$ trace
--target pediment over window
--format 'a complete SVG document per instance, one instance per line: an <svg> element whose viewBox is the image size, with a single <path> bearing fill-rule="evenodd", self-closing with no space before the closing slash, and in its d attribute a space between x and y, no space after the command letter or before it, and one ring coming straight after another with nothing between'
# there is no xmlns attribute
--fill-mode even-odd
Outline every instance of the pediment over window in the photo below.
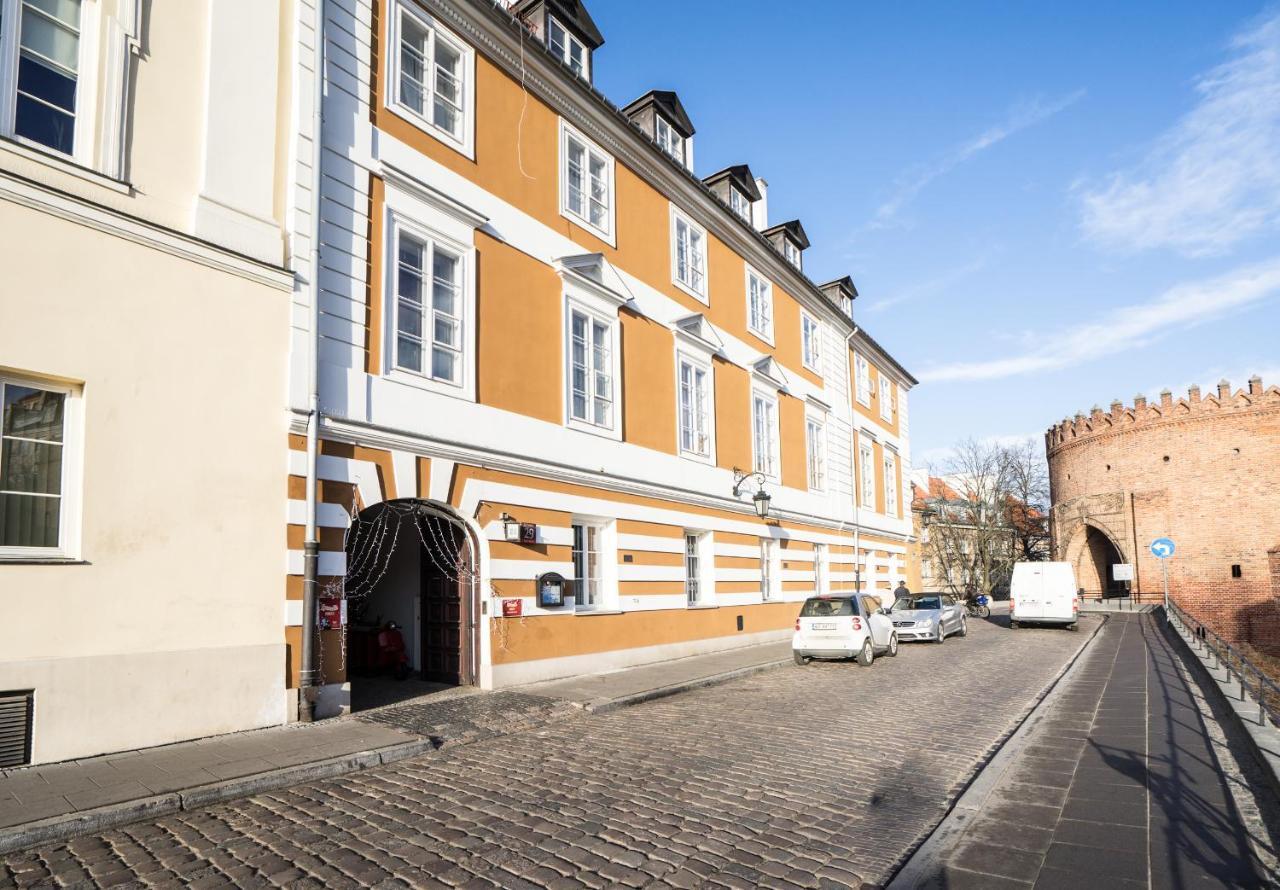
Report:
<svg viewBox="0 0 1280 890"><path fill-rule="evenodd" d="M825 414L830 412L832 407L831 404L813 393L809 393L806 397L806 403L812 408Z"/></svg>
<svg viewBox="0 0 1280 890"><path fill-rule="evenodd" d="M617 288L621 280L600 252L558 257L554 262L557 272L568 286L573 286L579 291L594 298L613 311L631 302L631 297Z"/></svg>
<svg viewBox="0 0 1280 890"><path fill-rule="evenodd" d="M676 333L684 335L685 339L713 354L721 354L725 344L703 314L696 313L679 319L675 322L676 326Z"/></svg>
<svg viewBox="0 0 1280 890"><path fill-rule="evenodd" d="M753 362L752 369L757 376L774 384L780 390L787 390L789 386L788 379L781 367L771 355L766 355Z"/></svg>

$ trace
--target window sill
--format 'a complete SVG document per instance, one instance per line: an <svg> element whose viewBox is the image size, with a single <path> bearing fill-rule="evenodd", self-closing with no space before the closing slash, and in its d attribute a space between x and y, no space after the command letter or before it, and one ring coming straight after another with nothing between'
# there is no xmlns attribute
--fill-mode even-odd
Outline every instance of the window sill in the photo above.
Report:
<svg viewBox="0 0 1280 890"><path fill-rule="evenodd" d="M691 604L686 607L689 610L714 610L721 607L717 604Z"/></svg>
<svg viewBox="0 0 1280 890"><path fill-rule="evenodd" d="M433 124L424 117L411 109L396 102L390 102L383 106L387 111L405 121L419 131L431 137L471 161L475 161L475 154L472 131L469 125L472 117L471 108L464 109L464 137L460 139Z"/></svg>
<svg viewBox="0 0 1280 890"><path fill-rule="evenodd" d="M586 233L591 235L611 247L617 248L616 239L611 230L607 230L598 228L585 219L579 216L567 208L562 207L560 211L561 216Z"/></svg>
<svg viewBox="0 0 1280 890"><path fill-rule="evenodd" d="M71 566L92 565L90 561L79 559L55 557L40 558L36 557L0 557L0 566L13 565L66 565Z"/></svg>
<svg viewBox="0 0 1280 890"><path fill-rule="evenodd" d="M575 610L573 614L577 616L612 615L618 615L625 614L621 609L589 609Z"/></svg>
<svg viewBox="0 0 1280 890"><path fill-rule="evenodd" d="M678 289L704 305L709 306L709 296L704 293L700 293L689 285L677 278L673 277L672 284Z"/></svg>
<svg viewBox="0 0 1280 890"><path fill-rule="evenodd" d="M98 186L104 187L121 194L129 194L133 191L131 184L125 181L114 179L85 166L63 155L40 149L9 137L2 137L0 141L0 150L48 167Z"/></svg>
<svg viewBox="0 0 1280 890"><path fill-rule="evenodd" d="M748 326L748 332L762 342L771 347L775 347L775 344L772 333L764 333Z"/></svg>

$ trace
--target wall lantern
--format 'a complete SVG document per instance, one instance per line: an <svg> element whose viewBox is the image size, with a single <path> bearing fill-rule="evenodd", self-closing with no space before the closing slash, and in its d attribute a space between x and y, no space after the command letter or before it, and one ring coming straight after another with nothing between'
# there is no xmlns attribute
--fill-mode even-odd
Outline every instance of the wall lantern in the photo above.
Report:
<svg viewBox="0 0 1280 890"><path fill-rule="evenodd" d="M763 474L759 472L745 473L736 468L733 470L734 476L734 484L732 493L735 498L739 497L742 486L749 480L755 479L758 484L758 489L752 497L753 506L758 517L762 519L767 518L769 512L771 497L764 489L766 480Z"/></svg>
<svg viewBox="0 0 1280 890"><path fill-rule="evenodd" d="M504 511L499 518L503 525L503 536L505 541L512 542L520 542L520 526L516 519L512 517Z"/></svg>

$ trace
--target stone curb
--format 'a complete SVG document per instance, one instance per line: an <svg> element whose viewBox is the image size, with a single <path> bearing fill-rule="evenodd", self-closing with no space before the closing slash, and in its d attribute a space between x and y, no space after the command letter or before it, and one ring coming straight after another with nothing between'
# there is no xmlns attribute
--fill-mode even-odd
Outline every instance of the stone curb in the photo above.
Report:
<svg viewBox="0 0 1280 890"><path fill-rule="evenodd" d="M436 745L427 738L294 766L286 767L146 798L133 800L36 821L0 831L0 855L11 853L40 844L65 840L146 819L157 818L308 781L330 778L418 756L436 750Z"/></svg>
<svg viewBox="0 0 1280 890"><path fill-rule="evenodd" d="M1184 651L1210 681L1220 696L1219 703L1224 705L1246 737L1252 754L1261 767L1274 793L1280 797L1280 730L1258 720L1258 704L1256 698L1246 694L1241 698L1240 684L1215 657L1218 667L1211 667L1207 645L1202 653L1188 634L1164 619L1162 610L1161 624L1183 643Z"/></svg>
<svg viewBox="0 0 1280 890"><path fill-rule="evenodd" d="M740 678L792 664L792 660L779 660L772 662L767 662L657 688L612 699L597 699L582 704L583 710L595 714L604 714L627 707L697 689L721 684Z"/></svg>
<svg viewBox="0 0 1280 890"><path fill-rule="evenodd" d="M906 890L921 886L925 878L935 872L940 861L967 827L971 818L979 811L1011 760L1021 752L1027 738L1039 722L1043 707L1064 678L1076 668L1085 652L1109 620L1105 612L1094 612L1101 620L1059 672L1044 686L1005 734L994 743L990 754L976 765L974 772L943 818L906 857L884 886Z"/></svg>

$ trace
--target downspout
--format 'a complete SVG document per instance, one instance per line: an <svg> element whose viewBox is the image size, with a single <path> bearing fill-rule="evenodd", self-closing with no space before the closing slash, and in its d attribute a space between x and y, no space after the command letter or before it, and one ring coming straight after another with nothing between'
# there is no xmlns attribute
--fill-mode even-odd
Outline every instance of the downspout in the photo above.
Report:
<svg viewBox="0 0 1280 890"><path fill-rule="evenodd" d="M303 573L303 617L299 685L298 720L311 723L315 712L315 690L318 678L315 664L319 543L317 531L317 495L318 429L320 417L318 368L319 356L319 297L322 135L325 64L325 41L324 37L325 7L324 0L315 0L314 38L315 44L312 127L312 222L309 271L309 307L308 408L306 435L306 507Z"/></svg>
<svg viewBox="0 0 1280 890"><path fill-rule="evenodd" d="M862 490L858 476L860 469L860 441L855 447L852 454L854 489L853 505L854 509L854 555L855 577L855 594L861 594L860 514L860 499ZM850 349L852 339L860 330L855 322L851 332L846 336L847 388L850 397L851 419L856 419L856 410L853 406L856 399L854 373L849 364L847 355Z"/></svg>

